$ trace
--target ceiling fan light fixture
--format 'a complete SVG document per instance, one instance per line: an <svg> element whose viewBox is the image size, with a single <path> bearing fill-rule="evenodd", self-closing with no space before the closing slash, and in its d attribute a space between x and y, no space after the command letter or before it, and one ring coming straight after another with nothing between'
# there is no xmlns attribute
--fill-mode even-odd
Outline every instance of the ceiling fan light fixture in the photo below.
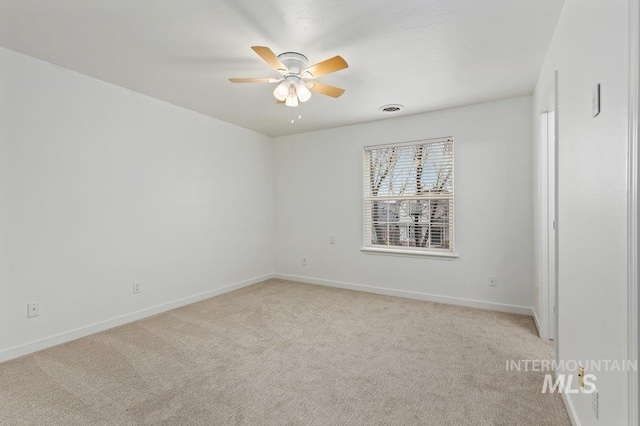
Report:
<svg viewBox="0 0 640 426"><path fill-rule="evenodd" d="M274 97L280 101L285 101L289 93L289 89L287 83L283 81L274 89L273 93Z"/></svg>
<svg viewBox="0 0 640 426"><path fill-rule="evenodd" d="M251 49L259 56L273 69L282 75L278 78L230 78L230 83L277 83L272 93L279 103L283 103L289 107L299 107L300 103L308 101L312 96L312 92L335 98L341 97L345 90L334 86L308 80L348 68L348 64L341 56L335 56L308 67L308 57L296 52L286 52L276 56L270 48L263 46L252 46Z"/></svg>
<svg viewBox="0 0 640 426"><path fill-rule="evenodd" d="M298 100L297 96L288 96L285 101L285 105L289 107L297 107L298 105Z"/></svg>
<svg viewBox="0 0 640 426"><path fill-rule="evenodd" d="M298 97L295 88L292 84L289 88L289 93L285 101L285 105L291 107L297 107L298 105Z"/></svg>
<svg viewBox="0 0 640 426"><path fill-rule="evenodd" d="M301 102L305 102L307 101L311 98L311 94L312 95L310 91L304 83L299 83L296 87L296 91L298 98Z"/></svg>

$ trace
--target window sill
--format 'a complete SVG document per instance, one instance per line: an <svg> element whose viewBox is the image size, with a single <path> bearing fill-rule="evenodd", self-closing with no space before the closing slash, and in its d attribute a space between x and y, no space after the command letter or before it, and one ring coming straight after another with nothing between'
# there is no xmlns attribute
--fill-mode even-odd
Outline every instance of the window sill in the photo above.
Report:
<svg viewBox="0 0 640 426"><path fill-rule="evenodd" d="M444 260L453 260L459 257L458 253L449 252L427 251L422 251L402 249L371 247L362 247L361 251L366 254L372 254L396 256L407 257L413 257L430 258Z"/></svg>

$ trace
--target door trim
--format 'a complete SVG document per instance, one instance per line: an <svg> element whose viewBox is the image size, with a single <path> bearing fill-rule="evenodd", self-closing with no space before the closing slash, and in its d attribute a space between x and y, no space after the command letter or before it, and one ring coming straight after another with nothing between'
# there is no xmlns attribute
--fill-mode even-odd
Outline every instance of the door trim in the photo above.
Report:
<svg viewBox="0 0 640 426"><path fill-rule="evenodd" d="M557 324L558 310L557 278L558 266L558 247L557 243L558 219L557 187L558 177L558 154L557 145L558 141L557 70L549 83L541 99L541 105L538 114L539 137L538 162L538 193L539 209L537 213L539 226L538 232L539 246L538 250L539 259L538 304L540 309L539 316L540 325L539 332L540 338L547 340L554 339L558 344L558 328ZM552 172L554 177L553 203L548 202L551 194L549 177ZM552 224L550 217L555 217L555 238L551 238ZM553 291L556 311L554 316L553 312L554 306L549 302ZM549 129L552 125L555 134L549 135ZM555 143L549 140L550 136L554 137ZM554 159L553 165L549 158L553 155ZM553 125L549 123L549 118L553 118ZM550 244L554 244L553 249L553 258ZM550 274L551 271L555 272L553 278ZM554 167L553 172L549 167ZM550 212L551 207L554 211Z"/></svg>
<svg viewBox="0 0 640 426"><path fill-rule="evenodd" d="M640 303L638 288L638 259L639 251L638 202L640 189L638 167L639 162L638 139L640 129L639 110L640 94L640 57L638 52L640 47L640 34L639 27L640 13L639 0L629 0L630 10L629 32L630 36L629 65L629 120L627 181L628 187L627 223L628 288L628 360L638 360L640 338L638 334L640 329L638 314L638 307ZM629 409L629 425L639 426L639 414L640 396L638 392L638 383L640 379L638 371L629 371L628 405Z"/></svg>

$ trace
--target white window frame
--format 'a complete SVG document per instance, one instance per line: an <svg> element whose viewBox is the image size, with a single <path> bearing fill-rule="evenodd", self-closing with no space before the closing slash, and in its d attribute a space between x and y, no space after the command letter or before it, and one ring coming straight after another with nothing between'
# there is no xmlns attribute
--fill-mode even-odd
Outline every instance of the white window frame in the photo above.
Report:
<svg viewBox="0 0 640 426"><path fill-rule="evenodd" d="M452 260L460 256L455 251L455 178L455 146L453 137L444 137L442 138L428 139L388 144L365 146L363 149L363 206L362 215L363 243L362 252L368 254L376 254L396 256L405 256L435 258L446 260ZM454 148L451 161L452 165L452 184L454 188L451 198L452 202L452 209L450 223L450 228L449 249L443 249L428 247L422 248L398 246L387 246L368 244L367 232L367 212L366 203L376 197L367 197L367 191L369 183L369 164L367 164L367 152L378 149L389 148L397 148L429 144L430 143L451 142ZM408 197L404 199L416 198L414 197Z"/></svg>

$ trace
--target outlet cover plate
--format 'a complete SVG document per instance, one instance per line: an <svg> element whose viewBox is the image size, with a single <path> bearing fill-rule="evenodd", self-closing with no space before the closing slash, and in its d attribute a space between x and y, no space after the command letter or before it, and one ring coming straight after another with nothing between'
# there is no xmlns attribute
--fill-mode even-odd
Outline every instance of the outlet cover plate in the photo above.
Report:
<svg viewBox="0 0 640 426"><path fill-rule="evenodd" d="M39 306L39 302L28 303L28 308L27 317L30 318L38 317L40 314Z"/></svg>

